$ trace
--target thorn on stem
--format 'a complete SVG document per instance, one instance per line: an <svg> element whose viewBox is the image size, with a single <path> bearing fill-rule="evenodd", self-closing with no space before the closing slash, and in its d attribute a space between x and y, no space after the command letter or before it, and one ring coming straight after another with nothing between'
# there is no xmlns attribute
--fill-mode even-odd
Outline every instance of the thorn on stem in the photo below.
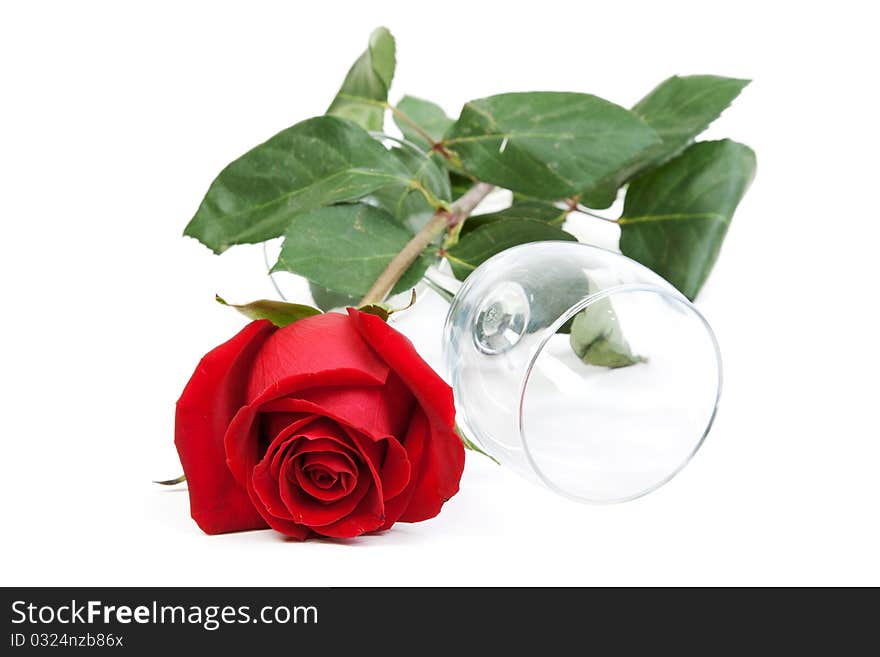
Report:
<svg viewBox="0 0 880 657"><path fill-rule="evenodd" d="M441 209L437 211L439 215L443 217L446 223L447 229L452 229L456 227L461 221L461 217L459 213L454 213L449 211L445 209Z"/></svg>

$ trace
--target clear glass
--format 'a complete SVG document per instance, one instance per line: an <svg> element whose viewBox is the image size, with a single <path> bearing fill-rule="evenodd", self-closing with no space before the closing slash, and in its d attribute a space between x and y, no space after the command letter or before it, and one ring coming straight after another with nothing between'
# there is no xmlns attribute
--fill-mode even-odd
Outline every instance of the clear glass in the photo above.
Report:
<svg viewBox="0 0 880 657"><path fill-rule="evenodd" d="M721 362L717 342L707 322L688 300L655 273L620 254L575 242L539 242L512 248L486 261L469 276L452 301L444 329L445 362L455 397L459 426L473 442L505 465L567 497L582 502L609 503L635 499L666 483L688 463L703 441L713 421L721 389ZM584 363L575 353L568 334L560 331L574 317L624 338L635 363L618 368Z"/></svg>

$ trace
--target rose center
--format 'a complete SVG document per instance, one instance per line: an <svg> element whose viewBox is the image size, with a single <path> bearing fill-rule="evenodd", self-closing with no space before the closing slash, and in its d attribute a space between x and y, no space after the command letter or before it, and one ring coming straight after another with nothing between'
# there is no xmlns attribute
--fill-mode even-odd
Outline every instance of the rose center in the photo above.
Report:
<svg viewBox="0 0 880 657"><path fill-rule="evenodd" d="M322 466L318 465L306 466L306 470L314 484L321 489L326 489L330 488L336 484L339 478L338 474L329 470Z"/></svg>

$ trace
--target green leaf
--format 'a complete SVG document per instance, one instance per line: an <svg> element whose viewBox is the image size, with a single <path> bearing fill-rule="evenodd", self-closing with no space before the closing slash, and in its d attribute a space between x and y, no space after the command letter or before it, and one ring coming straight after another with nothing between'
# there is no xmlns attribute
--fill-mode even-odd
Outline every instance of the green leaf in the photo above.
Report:
<svg viewBox="0 0 880 657"><path fill-rule="evenodd" d="M450 170L449 176L452 195L452 201L456 200L466 193L474 184L475 181L471 178Z"/></svg>
<svg viewBox="0 0 880 657"><path fill-rule="evenodd" d="M620 246L622 253L640 262L664 277L690 299L695 298L713 267L734 211L748 188L755 173L756 161L753 151L747 146L728 140L695 143L679 156L632 182L627 193L623 215L619 221L621 229Z"/></svg>
<svg viewBox="0 0 880 657"><path fill-rule="evenodd" d="M510 220L494 222L480 227L466 235L462 236L458 242L448 250L447 254L453 273L458 279L463 280L478 266L487 259L511 247L530 242L553 240L575 241L575 237L559 228L542 221L531 219L510 219Z"/></svg>
<svg viewBox="0 0 880 657"><path fill-rule="evenodd" d="M400 225L391 215L379 208L363 204L349 204L321 208L298 218L287 232L281 253L273 271L285 270L298 274L327 289L351 295L363 295L390 262L412 237L411 233ZM433 260L427 253L419 257L396 284L392 294L414 287Z"/></svg>
<svg viewBox="0 0 880 657"><path fill-rule="evenodd" d="M428 202L424 194L410 182L396 182L376 190L372 195L379 206L387 211L401 223L414 232L418 231L430 218L437 208ZM445 203L451 202L451 193L448 173L443 169L428 155L408 146L390 149L391 154L396 157L408 173L408 177L430 193L438 201Z"/></svg>
<svg viewBox="0 0 880 657"><path fill-rule="evenodd" d="M395 41L389 30L383 26L373 31L370 37L368 47L355 62L349 71L336 97L328 109L326 113L352 120L368 130L381 131L384 125L385 106L395 70Z"/></svg>
<svg viewBox="0 0 880 657"><path fill-rule="evenodd" d="M397 109L404 114L408 121L397 113L392 114L394 121L406 139L417 145L426 151L430 150L432 146L412 123L416 124L421 130L429 135L434 142L439 142L454 121L447 116L441 107L429 101L410 96L404 96L397 105Z"/></svg>
<svg viewBox="0 0 880 657"><path fill-rule="evenodd" d="M357 310L380 317L382 320L387 322L390 316L398 312L401 312L410 308L415 304L416 298L416 290L412 288L410 301L406 306L397 308L393 307L386 303L373 303L360 306Z"/></svg>
<svg viewBox="0 0 880 657"><path fill-rule="evenodd" d="M652 148L646 154L652 162L663 161L679 152L720 115L750 82L749 80L707 75L673 76L662 83L634 106L632 111L652 127L662 139L662 143Z"/></svg>
<svg viewBox="0 0 880 657"><path fill-rule="evenodd" d="M486 452L466 437L466 435L460 427L456 423L455 432L461 441L465 449L478 453L492 460L498 465L501 463L494 457Z"/></svg>
<svg viewBox="0 0 880 657"><path fill-rule="evenodd" d="M368 304L358 308L358 310L365 313L374 315L386 322L391 314L385 304Z"/></svg>
<svg viewBox="0 0 880 657"><path fill-rule="evenodd" d="M215 294L215 300L222 305L231 307L252 320L266 319L279 328L286 326L304 318L321 314L321 311L310 306L274 300L259 300L246 304L238 305L229 303L219 296Z"/></svg>
<svg viewBox="0 0 880 657"><path fill-rule="evenodd" d="M605 209L609 207L616 201L619 189L625 182L629 171L637 169L635 165L632 165L624 171L607 177L600 181L590 189L580 194L579 199L584 206L594 209Z"/></svg>
<svg viewBox="0 0 880 657"><path fill-rule="evenodd" d="M328 311L337 308L356 307L360 297L356 295L350 295L330 290L311 281L309 281L310 292L315 305L323 311Z"/></svg>
<svg viewBox="0 0 880 657"><path fill-rule="evenodd" d="M439 106L429 101L406 95L397 105L393 114L394 121L406 139L430 155L441 169L448 171L452 184L453 200L462 195L474 182L473 177L465 175L455 157L443 148L435 149L434 145L441 144L444 136L454 122Z"/></svg>
<svg viewBox="0 0 880 657"><path fill-rule="evenodd" d="M576 355L586 364L614 368L624 367L645 361L641 357L634 355L620 328L618 319L613 309L610 299L606 297L598 300L576 315L571 325L570 336L570 344Z"/></svg>
<svg viewBox="0 0 880 657"><path fill-rule="evenodd" d="M506 209L496 212L472 216L466 220L461 231L462 236L482 226L499 221L523 219L530 219L556 225L563 223L567 215L567 211L557 207L552 203L541 201L524 201L515 203Z"/></svg>
<svg viewBox="0 0 880 657"><path fill-rule="evenodd" d="M664 162L684 148L728 107L750 81L709 75L674 76L664 81L634 106L632 111L656 131L662 141L647 150L634 162L611 175L580 196L582 202L589 207L602 209L610 206L615 199L619 188L632 178Z"/></svg>
<svg viewBox="0 0 880 657"><path fill-rule="evenodd" d="M444 143L457 154L465 171L481 180L538 198L553 200L577 194L632 161L647 148L659 142L656 133L640 119L626 109L591 95L559 92L505 93L465 104L458 121L451 128Z"/></svg>
<svg viewBox="0 0 880 657"><path fill-rule="evenodd" d="M326 205L358 199L385 185L409 181L409 174L397 158L358 125L336 117L323 116L306 120L281 132L228 165L213 182L195 215L186 228L184 234L195 238L219 254L234 244L261 242L283 234L295 215Z"/></svg>

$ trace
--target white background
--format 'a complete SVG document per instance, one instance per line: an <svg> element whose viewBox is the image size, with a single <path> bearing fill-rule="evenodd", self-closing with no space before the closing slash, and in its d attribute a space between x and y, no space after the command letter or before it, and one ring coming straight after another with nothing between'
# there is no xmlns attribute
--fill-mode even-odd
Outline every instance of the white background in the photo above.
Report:
<svg viewBox="0 0 880 657"><path fill-rule="evenodd" d="M869 3L669 2L394 3L375 1L353 3L4 3L0 16L0 132L2 446L0 452L3 534L0 580L4 585L713 584L880 584L877 283L878 38ZM691 465L669 485L639 501L608 507L579 506L527 483L477 455L469 455L461 491L435 520L348 542L286 542L271 531L208 537L189 518L186 490L162 490L149 482L181 471L172 443L174 403L200 356L238 330L244 319L213 302L215 291L238 301L273 294L256 249L241 246L219 258L180 234L213 177L227 162L281 129L323 111L372 28L383 23L397 36L399 63L391 100L407 93L437 100L454 116L466 100L512 90L554 89L592 92L627 106L671 74L710 73L755 79L706 136L737 138L758 152L759 174L736 216L715 271L698 304L715 327L725 358L725 391L715 429Z"/></svg>

